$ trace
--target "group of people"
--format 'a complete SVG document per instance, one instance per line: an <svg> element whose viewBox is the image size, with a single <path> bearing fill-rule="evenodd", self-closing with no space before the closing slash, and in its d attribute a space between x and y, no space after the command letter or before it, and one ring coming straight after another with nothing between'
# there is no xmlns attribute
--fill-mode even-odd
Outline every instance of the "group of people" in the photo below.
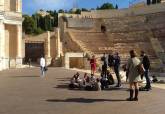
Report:
<svg viewBox="0 0 165 114"><path fill-rule="evenodd" d="M124 71L126 71L126 75L129 81L129 85L130 87L129 92L130 90L130 97L126 100L133 101L138 101L138 98L139 90L146 91L152 90L151 89L151 82L148 74L149 72L150 66L150 62L149 58L144 51L141 51L141 58L138 58L136 53L135 50L131 50L130 53L129 51L130 57L127 62L124 66ZM103 54L103 57L101 57L102 65L102 75L105 76L107 75L107 67L112 68L116 75L118 83L117 83L116 87L120 87L121 86L121 82L120 71L120 66L121 62L119 54L116 52L114 55L110 54L109 54L107 58L106 54ZM96 70L96 59L94 55L93 54L91 61L90 59L91 70L91 74L94 74ZM139 83L142 82L143 78L144 76L146 79L146 86L144 87L140 87L140 90L139 87ZM135 97L134 95L135 92Z"/></svg>
<svg viewBox="0 0 165 114"><path fill-rule="evenodd" d="M102 63L101 74L102 76L106 77L108 73L111 73L107 71L108 67L111 69L113 69L116 75L118 83L117 81L117 83L116 87L121 87L121 79L119 71L120 71L120 66L121 60L119 55L117 52L113 55L114 54L110 54L107 56L106 56L105 52L101 58ZM94 55L93 54L92 59L90 59L91 70L91 74L92 74L94 75L96 71L96 59Z"/></svg>
<svg viewBox="0 0 165 114"><path fill-rule="evenodd" d="M86 73L85 73L83 78L81 78L79 72L76 72L78 73L74 74L70 81L69 88L74 89L76 88L88 90L96 90L97 91L101 90L101 84L99 78L96 78L92 73L91 76L87 76L89 75Z"/></svg>
<svg viewBox="0 0 165 114"><path fill-rule="evenodd" d="M92 57L90 60L91 70L91 74L89 77L87 73L85 73L83 78L80 78L80 74L77 72L71 79L69 86L69 88L79 88L87 90L99 90L97 91L104 89L108 87L108 85L112 85L114 84L114 80L113 77L108 69L108 67L114 71L117 79L117 83L115 87L121 87L120 67L121 61L119 54L116 52L114 55L110 54L107 56L106 56L105 52L101 58L102 64L101 76L100 78L96 78L95 76L96 68L96 59L94 55ZM125 65L124 64L125 67L123 68L126 73L126 77L128 78L129 82L129 89L130 95L128 99L126 100L131 101L138 101L138 98L139 90L146 91L152 90L151 89L151 82L148 74L149 72L150 66L150 62L149 58L145 53L144 51L141 51L141 59L137 57L136 51L132 50L129 52L130 56L130 57ZM46 66L44 57L41 57L40 62L41 72L41 76L45 77ZM144 87L140 87L140 90L139 87L139 82L142 82L143 78L144 76L146 79L146 86ZM135 96L134 94L135 92Z"/></svg>
<svg viewBox="0 0 165 114"><path fill-rule="evenodd" d="M111 72L107 72L107 76L105 77L106 76L101 73L101 77L96 78L92 73L90 76L86 73L85 73L83 78L81 78L79 72L75 73L77 74L74 74L70 81L69 88L74 89L76 88L81 89L89 90L93 90L97 91L102 90L109 87L108 86L108 85L112 85L114 84L114 80L111 74L109 73Z"/></svg>

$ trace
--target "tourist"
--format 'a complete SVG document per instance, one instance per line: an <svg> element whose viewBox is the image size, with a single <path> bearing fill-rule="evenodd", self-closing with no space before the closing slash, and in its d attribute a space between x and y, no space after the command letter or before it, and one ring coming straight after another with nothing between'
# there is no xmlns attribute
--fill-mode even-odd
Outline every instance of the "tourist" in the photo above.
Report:
<svg viewBox="0 0 165 114"><path fill-rule="evenodd" d="M102 90L106 88L108 88L108 80L106 76L106 74L105 76L102 72L101 75L101 81L100 79L101 84L101 88Z"/></svg>
<svg viewBox="0 0 165 114"><path fill-rule="evenodd" d="M113 67L114 63L114 58L111 52L108 56L108 65L111 69Z"/></svg>
<svg viewBox="0 0 165 114"><path fill-rule="evenodd" d="M122 68L125 73L126 79L126 83L128 80L128 73L127 64L124 64L122 67Z"/></svg>
<svg viewBox="0 0 165 114"><path fill-rule="evenodd" d="M45 76L45 72L46 62L44 56L41 56L40 61L41 74L42 78L43 77Z"/></svg>
<svg viewBox="0 0 165 114"><path fill-rule="evenodd" d="M89 83L89 77L86 72L84 75L83 82L83 84L84 86Z"/></svg>
<svg viewBox="0 0 165 114"><path fill-rule="evenodd" d="M138 85L139 86L138 84L140 80L141 80L140 75L137 68L138 65L142 63L140 61L136 56L136 52L133 50L131 50L130 53L130 58L128 60L127 64L127 68L129 72L128 74L130 89L130 97L126 99L129 101L138 101L138 97L139 89ZM133 99L134 91L134 87L135 89L135 96Z"/></svg>
<svg viewBox="0 0 165 114"><path fill-rule="evenodd" d="M81 83L80 75L77 71L76 75L75 73L71 79L69 86L71 88L80 88L80 81Z"/></svg>
<svg viewBox="0 0 165 114"><path fill-rule="evenodd" d="M29 69L31 66L31 58L28 59Z"/></svg>
<svg viewBox="0 0 165 114"><path fill-rule="evenodd" d="M109 71L107 69L107 76L106 76L102 74L101 75L101 81L100 79L101 84L101 88L102 90L106 88L108 88L109 85L113 85L114 84L114 80L113 77Z"/></svg>
<svg viewBox="0 0 165 114"><path fill-rule="evenodd" d="M143 88L148 91L149 90L151 90L151 84L150 79L148 74L149 72L150 65L150 61L148 57L144 51L141 51L142 63L144 67L144 71L145 69L144 74L144 75L146 79L146 86Z"/></svg>
<svg viewBox="0 0 165 114"><path fill-rule="evenodd" d="M111 71L107 71L107 73L108 85L113 85L114 83L114 79L111 73L109 72Z"/></svg>
<svg viewBox="0 0 165 114"><path fill-rule="evenodd" d="M102 68L102 74L106 76L107 74L107 64L108 66L107 59L105 52L101 58L102 63L103 61Z"/></svg>
<svg viewBox="0 0 165 114"><path fill-rule="evenodd" d="M90 59L91 70L91 74L93 74L94 76L96 69L96 59L94 55L93 54L91 61Z"/></svg>
<svg viewBox="0 0 165 114"><path fill-rule="evenodd" d="M91 76L89 79L89 83L86 83L85 88L85 90L90 90L88 91L94 90L95 82L96 84L96 79L94 75L92 73Z"/></svg>
<svg viewBox="0 0 165 114"><path fill-rule="evenodd" d="M94 84L96 81L96 79L94 75L92 73L90 79L91 80L89 80L91 85L95 85Z"/></svg>
<svg viewBox="0 0 165 114"><path fill-rule="evenodd" d="M94 88L95 91L101 91L101 85L99 77L98 79L97 77L96 82Z"/></svg>
<svg viewBox="0 0 165 114"><path fill-rule="evenodd" d="M121 85L121 80L119 71L120 67L120 58L118 53L116 52L114 56L114 71L116 75L118 83L117 83L116 87L120 87Z"/></svg>
<svg viewBox="0 0 165 114"><path fill-rule="evenodd" d="M154 83L158 82L158 80L156 76L152 76L152 82Z"/></svg>

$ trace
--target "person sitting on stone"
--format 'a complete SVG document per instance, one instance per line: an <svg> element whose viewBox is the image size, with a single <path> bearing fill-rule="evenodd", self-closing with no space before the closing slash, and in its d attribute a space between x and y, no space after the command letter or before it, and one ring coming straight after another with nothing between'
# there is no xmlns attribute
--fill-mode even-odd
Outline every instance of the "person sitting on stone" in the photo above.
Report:
<svg viewBox="0 0 165 114"><path fill-rule="evenodd" d="M89 83L86 83L85 88L87 90L94 90L95 82L96 84L96 79L94 75L92 73L90 78L89 76Z"/></svg>
<svg viewBox="0 0 165 114"><path fill-rule="evenodd" d="M75 73L71 79L69 86L71 88L79 88L80 86L80 84L81 80L79 76L81 75L77 72L76 75Z"/></svg>
<svg viewBox="0 0 165 114"><path fill-rule="evenodd" d="M95 76L92 74L91 73L90 81L91 85L95 84L96 80Z"/></svg>
<svg viewBox="0 0 165 114"><path fill-rule="evenodd" d="M156 76L152 76L153 80L152 78L152 82L154 83L158 82L158 80Z"/></svg>
<svg viewBox="0 0 165 114"><path fill-rule="evenodd" d="M101 88L102 90L106 88L108 88L108 82L107 84L108 81L107 76L102 73L101 74L101 81L100 79L101 84Z"/></svg>
<svg viewBox="0 0 165 114"><path fill-rule="evenodd" d="M89 77L86 72L84 75L83 82L83 84L84 86L89 83Z"/></svg>
<svg viewBox="0 0 165 114"><path fill-rule="evenodd" d="M108 81L107 84L109 85L113 85L114 83L114 79L111 73L109 72L111 71L107 71L107 77Z"/></svg>
<svg viewBox="0 0 165 114"><path fill-rule="evenodd" d="M101 79L97 78L95 83L94 90L97 91L101 91L101 85L100 80Z"/></svg>
<svg viewBox="0 0 165 114"><path fill-rule="evenodd" d="M158 79L155 75L153 76L152 77L152 82L155 83L165 84L165 80L158 80Z"/></svg>

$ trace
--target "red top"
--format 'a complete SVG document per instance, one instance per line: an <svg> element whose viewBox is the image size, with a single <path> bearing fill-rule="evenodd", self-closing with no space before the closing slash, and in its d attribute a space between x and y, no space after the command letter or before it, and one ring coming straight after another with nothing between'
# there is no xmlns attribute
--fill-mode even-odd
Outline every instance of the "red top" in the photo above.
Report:
<svg viewBox="0 0 165 114"><path fill-rule="evenodd" d="M91 66L95 66L96 64L96 59L91 59L90 62Z"/></svg>

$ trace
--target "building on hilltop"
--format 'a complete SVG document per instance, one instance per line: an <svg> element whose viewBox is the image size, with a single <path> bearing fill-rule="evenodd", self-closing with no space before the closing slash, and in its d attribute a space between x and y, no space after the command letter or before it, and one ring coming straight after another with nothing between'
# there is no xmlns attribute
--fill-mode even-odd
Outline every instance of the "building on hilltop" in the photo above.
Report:
<svg viewBox="0 0 165 114"><path fill-rule="evenodd" d="M38 12L37 10L37 14L39 14L43 17L48 16L46 15L51 15L49 13L43 10L39 10Z"/></svg>
<svg viewBox="0 0 165 114"><path fill-rule="evenodd" d="M23 56L22 49L22 0L0 0L0 70L6 69L9 68L16 68L21 67L22 63L22 59L24 55Z"/></svg>

